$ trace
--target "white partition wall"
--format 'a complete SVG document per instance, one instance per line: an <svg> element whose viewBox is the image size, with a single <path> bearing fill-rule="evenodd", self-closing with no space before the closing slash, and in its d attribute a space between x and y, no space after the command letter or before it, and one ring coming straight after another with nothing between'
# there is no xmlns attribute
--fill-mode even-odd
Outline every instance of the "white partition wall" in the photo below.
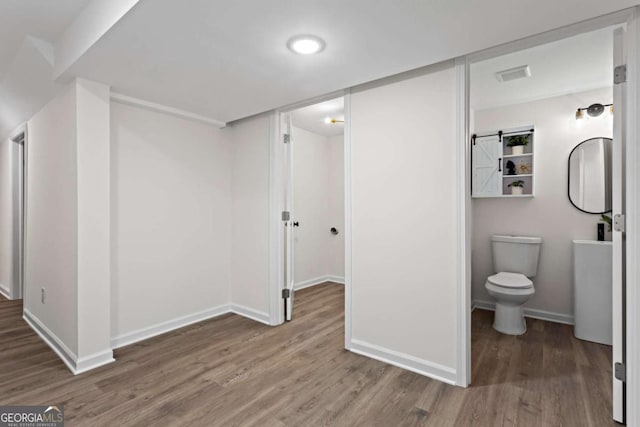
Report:
<svg viewBox="0 0 640 427"><path fill-rule="evenodd" d="M263 115L235 123L231 126L232 136L232 226L231 260L231 306L234 311L264 323L270 323L270 305L270 215L270 134L271 128L269 116Z"/></svg>
<svg viewBox="0 0 640 427"><path fill-rule="evenodd" d="M29 134L26 153L28 168L26 208L25 273L24 317L35 330L60 356L73 373L78 373L113 361L110 343L109 237L109 87L78 78L28 122Z"/></svg>
<svg viewBox="0 0 640 427"><path fill-rule="evenodd" d="M456 75L453 63L447 63L378 83L357 88L352 91L350 113L350 167L351 195L351 277L346 279L351 288L351 342L346 345L352 350L451 383L455 383L457 354L456 253L456 170L465 165L456 163Z"/></svg>

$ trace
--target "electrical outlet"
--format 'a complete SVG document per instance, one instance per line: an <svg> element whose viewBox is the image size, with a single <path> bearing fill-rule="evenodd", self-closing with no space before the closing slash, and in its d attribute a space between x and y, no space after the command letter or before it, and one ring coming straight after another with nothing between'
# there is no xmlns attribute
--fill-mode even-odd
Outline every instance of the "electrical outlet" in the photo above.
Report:
<svg viewBox="0 0 640 427"><path fill-rule="evenodd" d="M45 304L46 293L45 288L41 288L41 303L44 304Z"/></svg>

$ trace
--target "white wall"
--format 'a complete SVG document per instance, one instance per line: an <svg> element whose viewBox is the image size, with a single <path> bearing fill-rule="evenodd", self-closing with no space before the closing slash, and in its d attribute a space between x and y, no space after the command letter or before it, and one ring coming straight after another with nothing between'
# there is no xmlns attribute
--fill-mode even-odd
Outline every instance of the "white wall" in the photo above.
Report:
<svg viewBox="0 0 640 427"><path fill-rule="evenodd" d="M12 297L12 241L11 237L13 232L13 217L12 188L12 150L14 143L7 139L0 139L0 237L0 273L0 291L6 296Z"/></svg>
<svg viewBox="0 0 640 427"><path fill-rule="evenodd" d="M66 87L62 94L48 104L28 122L27 159L28 170L26 210L25 285L24 305L25 317L36 330L61 357L73 372L77 373L113 361L109 332L110 315L109 278L109 87L85 80L77 79ZM44 287L46 295L44 304L41 299L41 291Z"/></svg>
<svg viewBox="0 0 640 427"><path fill-rule="evenodd" d="M610 103L612 99L612 89L597 90L493 109L475 111L475 131L495 130L533 124L535 128L535 197L530 199L473 199L472 283L474 300L493 301L484 288L486 277L492 273L490 245L490 235L496 234L536 235L543 238L538 275L533 279L536 292L527 303L525 307L557 313L564 321L573 321L571 271L571 240L576 239L596 239L599 215L586 214L573 207L567 197L568 158L571 151L581 141L594 137L612 137L612 117L587 120L577 126L575 118L575 109L597 103Z"/></svg>
<svg viewBox="0 0 640 427"><path fill-rule="evenodd" d="M215 313L230 300L232 209L231 189L232 169L232 149L229 129L220 130L209 125L113 102L111 106L111 130L112 264L112 336L118 345L153 334L155 326L200 313Z"/></svg>
<svg viewBox="0 0 640 427"><path fill-rule="evenodd" d="M270 123L267 114L236 123L231 127L232 137L232 204L230 224L232 231L231 257L232 261L231 276L232 287L231 300L234 305L255 317L265 320L269 318L269 286L270 276L269 238L270 222L269 207Z"/></svg>
<svg viewBox="0 0 640 427"><path fill-rule="evenodd" d="M296 286L303 286L330 279L342 281L344 277L344 235L333 236L329 229L333 226L343 231L344 217L343 136L327 137L294 127L294 220L299 222L300 226L294 229L294 273Z"/></svg>
<svg viewBox="0 0 640 427"><path fill-rule="evenodd" d="M77 333L77 273L78 237L77 230L78 220L77 201L78 193L77 184L76 85L71 83L62 94L50 102L28 122L29 138L27 145L28 178L26 230L26 252L24 309L42 324L74 355L78 350ZM41 288L46 288L46 302L41 304Z"/></svg>
<svg viewBox="0 0 640 427"><path fill-rule="evenodd" d="M106 85L78 78L76 82L77 152L77 242L78 248L77 276L78 356L81 360L94 358L101 353L105 353L105 359L111 359L112 355L110 337L110 181L110 88Z"/></svg>
<svg viewBox="0 0 640 427"><path fill-rule="evenodd" d="M422 72L390 79L387 84L355 89L351 99L352 260L352 336L351 349L407 367L427 375L454 382L457 352L456 343L456 202L455 117L456 82L453 64L446 63Z"/></svg>

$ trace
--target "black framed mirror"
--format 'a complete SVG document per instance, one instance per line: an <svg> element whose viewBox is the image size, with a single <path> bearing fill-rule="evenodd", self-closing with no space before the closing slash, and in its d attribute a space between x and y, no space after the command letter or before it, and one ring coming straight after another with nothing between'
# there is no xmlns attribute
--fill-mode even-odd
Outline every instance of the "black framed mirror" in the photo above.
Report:
<svg viewBox="0 0 640 427"><path fill-rule="evenodd" d="M612 168L611 164L612 138L597 137L588 139L578 144L570 153L568 164L568 197L573 206L583 212L594 214L602 214L612 211Z"/></svg>

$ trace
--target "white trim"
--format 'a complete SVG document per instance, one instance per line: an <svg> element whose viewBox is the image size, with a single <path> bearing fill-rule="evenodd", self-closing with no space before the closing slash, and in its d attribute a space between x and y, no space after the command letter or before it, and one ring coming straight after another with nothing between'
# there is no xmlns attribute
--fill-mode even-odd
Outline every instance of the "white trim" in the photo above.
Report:
<svg viewBox="0 0 640 427"><path fill-rule="evenodd" d="M621 25L627 22L633 15L633 7L629 8L591 19L551 30L535 35L482 50L466 55L469 63L478 62L535 47L596 30L603 29L610 26Z"/></svg>
<svg viewBox="0 0 640 427"><path fill-rule="evenodd" d="M574 316L566 314L531 308L523 307L523 313L525 317L527 317L561 324L574 325ZM491 311L495 311L495 302L490 301L474 300L471 311L477 308Z"/></svg>
<svg viewBox="0 0 640 427"><path fill-rule="evenodd" d="M23 308L23 318L26 322L40 337L62 360L67 366L71 372L75 372L75 363L78 357L67 346L36 317L27 309Z"/></svg>
<svg viewBox="0 0 640 427"><path fill-rule="evenodd" d="M122 104L140 107L153 111L167 114L212 125L218 128L222 128L226 127L226 123L222 121L180 109L140 99L115 92L111 92L111 100Z"/></svg>
<svg viewBox="0 0 640 427"><path fill-rule="evenodd" d="M470 349L471 335L470 297L471 293L471 258L467 255L470 251L471 243L470 220L470 191L468 187L467 172L470 168L468 152L468 146L469 124L467 111L469 111L469 66L466 58L459 58L455 60L456 80L456 126L454 140L456 144L454 155L454 164L461 164L465 166L456 168L456 183L457 193L455 201L456 205L456 257L457 261L456 278L456 308L457 312L456 333L457 350L456 355L456 386L467 387L471 382L471 353Z"/></svg>
<svg viewBox="0 0 640 427"><path fill-rule="evenodd" d="M25 140L26 139L27 129L27 124L28 123L24 122L18 126L9 134L8 139L11 141L16 142L18 138L22 135L24 135Z"/></svg>
<svg viewBox="0 0 640 427"><path fill-rule="evenodd" d="M278 112L282 112L284 113L320 103L331 100L339 98L344 97L346 92L344 90L340 90L327 94L318 96L304 100L303 101L283 106L277 109Z"/></svg>
<svg viewBox="0 0 640 427"><path fill-rule="evenodd" d="M355 339L351 341L351 351L355 353L399 367L452 385L456 384L456 373L455 369L412 356Z"/></svg>
<svg viewBox="0 0 640 427"><path fill-rule="evenodd" d="M268 215L270 223L269 232L269 292L270 324L274 326L284 323L284 304L281 294L284 282L284 237L282 231L281 213L283 209L283 196L284 186L282 170L283 166L282 149L280 142L280 133L281 112L275 111L270 114L269 120L270 124L269 189L269 210Z"/></svg>
<svg viewBox="0 0 640 427"><path fill-rule="evenodd" d="M640 189L640 150L638 146L638 137L640 133L640 123L638 119L638 105L640 94L638 83L640 79L640 63L638 52L640 45L639 11L640 7L636 7L628 20L627 33L628 46L626 47L627 65L627 99L625 115L626 121L626 252L626 358L627 377L626 382L626 423L630 426L640 426L640 354L640 294L638 287L640 280L637 262L640 256L640 199L637 194Z"/></svg>
<svg viewBox="0 0 640 427"><path fill-rule="evenodd" d="M60 358L74 375L79 374L115 361L112 350L108 349L103 352L80 358L72 351L51 331L35 316L31 312L25 308L23 312L23 319Z"/></svg>
<svg viewBox="0 0 640 427"><path fill-rule="evenodd" d="M345 280L344 276L331 275L327 275L326 277L327 279L326 281L344 285L345 284Z"/></svg>
<svg viewBox="0 0 640 427"><path fill-rule="evenodd" d="M271 326L271 319L269 313L263 312L238 304L231 303L230 307L229 312L242 316L261 323Z"/></svg>
<svg viewBox="0 0 640 427"><path fill-rule="evenodd" d="M9 291L4 285L0 284L0 295L4 296L6 299L10 300L14 299L11 296Z"/></svg>
<svg viewBox="0 0 640 427"><path fill-rule="evenodd" d="M337 276L331 275L325 275L298 282L294 284L294 290L299 290L328 282L331 282L339 284L344 284L344 277Z"/></svg>
<svg viewBox="0 0 640 427"><path fill-rule="evenodd" d="M264 324L271 325L269 313L257 310L238 304L231 303L225 304L195 313L176 318L130 332L111 339L111 346L115 349L136 343L157 336L200 322L204 321L230 313L236 314Z"/></svg>
<svg viewBox="0 0 640 427"><path fill-rule="evenodd" d="M192 324L206 320L231 312L231 305L225 304L195 313L179 317L117 336L111 338L111 345L113 349L119 348L169 332Z"/></svg>
<svg viewBox="0 0 640 427"><path fill-rule="evenodd" d="M345 233L344 241L345 247L345 275L344 279L345 287L345 348L349 350L352 349L352 234L353 226L352 219L353 215L352 194L352 142L351 129L352 131L351 90L346 90L344 97L344 113L345 117L343 141L344 149L344 183Z"/></svg>
<svg viewBox="0 0 640 427"><path fill-rule="evenodd" d="M115 361L112 350L108 349L103 352L94 354L87 356L79 358L75 363L75 371L73 371L74 375L80 374L94 369L105 365L111 363Z"/></svg>

